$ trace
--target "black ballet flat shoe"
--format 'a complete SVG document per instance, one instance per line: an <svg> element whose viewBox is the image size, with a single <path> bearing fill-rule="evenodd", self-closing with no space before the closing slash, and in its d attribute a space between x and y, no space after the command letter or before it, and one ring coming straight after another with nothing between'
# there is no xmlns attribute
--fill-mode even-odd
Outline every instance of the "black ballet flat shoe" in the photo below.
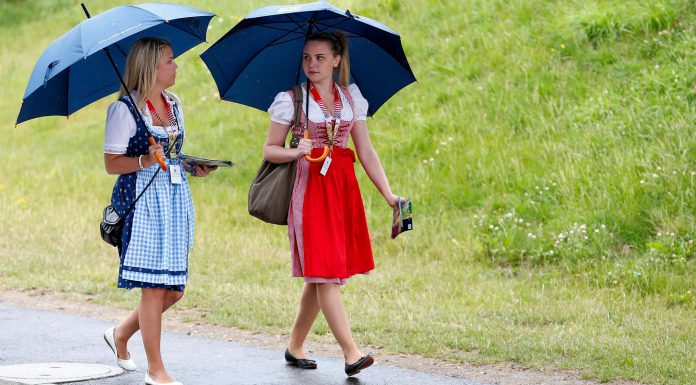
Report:
<svg viewBox="0 0 696 385"><path fill-rule="evenodd" d="M307 359L297 359L290 353L287 348L284 355L287 363L293 366L297 367L301 369L317 369L317 364L315 360Z"/></svg>
<svg viewBox="0 0 696 385"><path fill-rule="evenodd" d="M373 364L374 360L371 353L361 358L353 364L345 364L345 372L347 376L352 376L358 374L361 370L365 369Z"/></svg>

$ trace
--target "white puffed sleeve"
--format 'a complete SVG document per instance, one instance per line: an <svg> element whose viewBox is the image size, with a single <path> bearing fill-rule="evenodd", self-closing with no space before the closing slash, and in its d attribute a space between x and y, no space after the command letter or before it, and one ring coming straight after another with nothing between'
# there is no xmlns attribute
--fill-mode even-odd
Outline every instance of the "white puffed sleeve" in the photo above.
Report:
<svg viewBox="0 0 696 385"><path fill-rule="evenodd" d="M349 84L348 90L353 100L354 106L354 120L366 120L367 116L368 106L368 102L363 96L356 84Z"/></svg>
<svg viewBox="0 0 696 385"><path fill-rule="evenodd" d="M119 101L112 103L108 108L105 129L104 152L108 154L125 154L130 138L134 136L136 132L136 123L128 107L125 103Z"/></svg>
<svg viewBox="0 0 696 385"><path fill-rule="evenodd" d="M278 123L282 124L287 125L291 124L293 116L294 110L294 104L288 92L279 92L276 96L273 102L269 108L268 112L272 121Z"/></svg>

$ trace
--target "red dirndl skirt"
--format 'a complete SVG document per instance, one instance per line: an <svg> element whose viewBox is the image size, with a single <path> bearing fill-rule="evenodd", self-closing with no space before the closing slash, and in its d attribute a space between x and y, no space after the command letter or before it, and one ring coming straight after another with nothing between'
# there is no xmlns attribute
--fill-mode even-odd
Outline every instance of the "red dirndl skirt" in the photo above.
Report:
<svg viewBox="0 0 696 385"><path fill-rule="evenodd" d="M302 217L303 221L302 227L304 242L304 277L347 278L356 274L366 273L375 268L363 203L354 169L355 153L349 148L334 148L332 154L332 162L325 176L321 176L320 171L323 163L310 163L305 193ZM312 157L317 157L324 151L321 147L312 150Z"/></svg>

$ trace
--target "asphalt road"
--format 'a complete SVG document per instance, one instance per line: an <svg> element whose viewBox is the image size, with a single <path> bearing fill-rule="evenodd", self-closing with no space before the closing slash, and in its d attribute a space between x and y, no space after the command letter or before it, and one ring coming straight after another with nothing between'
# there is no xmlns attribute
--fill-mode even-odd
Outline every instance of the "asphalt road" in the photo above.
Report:
<svg viewBox="0 0 696 385"><path fill-rule="evenodd" d="M427 374L399 368L380 365L378 356L375 365L352 378L346 377L343 370L343 361L317 355L318 370L301 370L287 365L283 358L283 351L264 349L232 342L173 333L163 333L162 350L165 363L171 374L185 385L272 384L297 384L308 385L329 384L374 385L378 384L419 385L495 385L470 380ZM103 340L102 333L113 324L104 320L31 309L0 303L0 366L34 363L62 362L116 365L114 356ZM139 367L136 372L129 372L115 377L72 383L83 385L118 385L143 384L146 359L139 333L137 333L129 345L130 353Z"/></svg>

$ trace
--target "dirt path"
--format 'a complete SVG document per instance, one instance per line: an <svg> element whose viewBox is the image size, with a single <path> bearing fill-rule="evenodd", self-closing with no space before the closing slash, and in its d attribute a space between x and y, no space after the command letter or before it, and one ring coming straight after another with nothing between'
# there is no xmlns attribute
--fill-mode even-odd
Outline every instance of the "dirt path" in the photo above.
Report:
<svg viewBox="0 0 696 385"><path fill-rule="evenodd" d="M427 373L431 373L505 385L597 385L597 382L580 379L577 373L569 371L557 371L548 372L530 369L514 364L483 365L461 364L433 358L426 358L415 355L397 355L379 354L379 348L364 348L375 352L380 365L389 365ZM90 295L79 295L76 299L72 293L69 298L59 293L36 290L16 290L0 286L0 302L31 308L65 313L118 322L129 313L122 309L94 304ZM183 320L200 318L195 310L174 309L169 311L164 319L163 326L164 330L218 339L238 342L263 348L285 349L287 336L256 333L249 331L197 322L191 323ZM340 352L336 345L312 342L307 345L308 351L330 357L339 358ZM616 385L640 385L634 382L619 381L610 383Z"/></svg>

